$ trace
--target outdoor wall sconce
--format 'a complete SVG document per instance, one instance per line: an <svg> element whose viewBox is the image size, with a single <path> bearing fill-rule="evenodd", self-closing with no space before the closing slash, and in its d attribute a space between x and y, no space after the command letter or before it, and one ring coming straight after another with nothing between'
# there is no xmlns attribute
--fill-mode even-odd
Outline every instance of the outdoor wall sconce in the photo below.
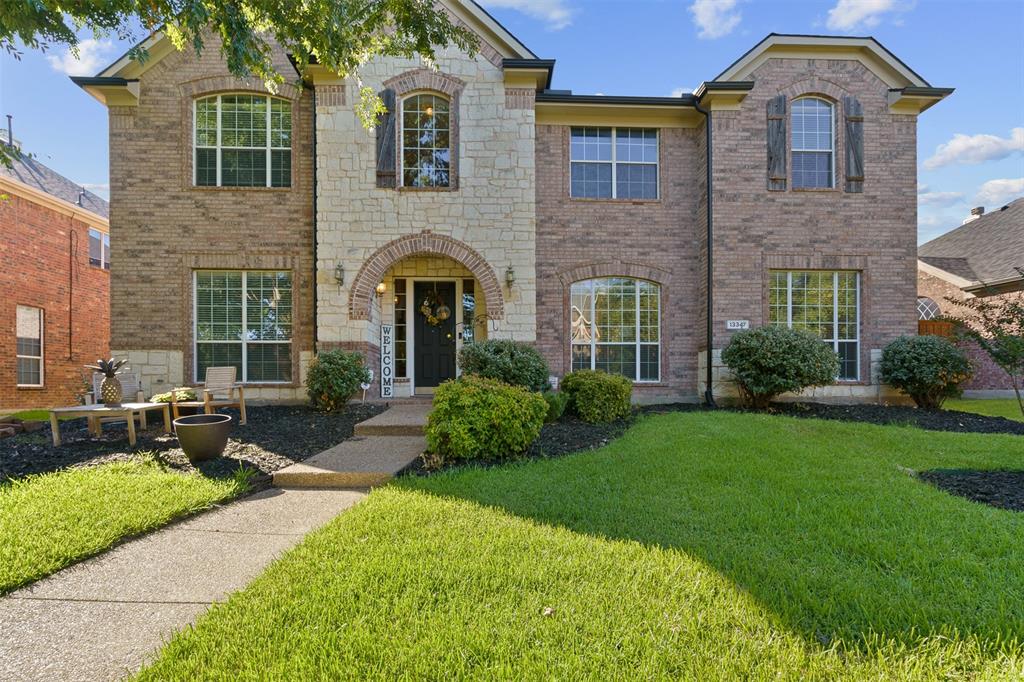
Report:
<svg viewBox="0 0 1024 682"><path fill-rule="evenodd" d="M383 296L386 292L387 288L385 282L381 281L376 287L375 291L378 297Z"/></svg>
<svg viewBox="0 0 1024 682"><path fill-rule="evenodd" d="M510 290L515 282L515 273L513 268L510 264L507 269L505 273L505 280L507 285Z"/></svg>
<svg viewBox="0 0 1024 682"><path fill-rule="evenodd" d="M344 285L344 267L341 263L337 263L334 269L334 277L339 287Z"/></svg>

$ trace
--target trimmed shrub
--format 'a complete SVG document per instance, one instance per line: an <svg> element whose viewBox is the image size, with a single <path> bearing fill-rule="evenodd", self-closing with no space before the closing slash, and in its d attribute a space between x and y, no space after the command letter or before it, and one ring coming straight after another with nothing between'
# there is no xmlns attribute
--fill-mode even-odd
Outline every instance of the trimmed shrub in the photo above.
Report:
<svg viewBox="0 0 1024 682"><path fill-rule="evenodd" d="M548 408L545 420L547 424L558 420L563 416L569 401L569 395L563 392L546 391L542 394L547 404Z"/></svg>
<svg viewBox="0 0 1024 682"><path fill-rule="evenodd" d="M538 436L548 410L547 403L540 394L494 380L471 375L464 375L457 380L445 382L436 389L426 429L428 448L436 457L436 464L465 460L494 460L522 455Z"/></svg>
<svg viewBox="0 0 1024 682"><path fill-rule="evenodd" d="M882 381L908 394L920 408L939 409L947 398L958 397L962 392L960 385L973 375L969 361L963 352L946 338L930 336L902 336L892 342L883 350L880 369Z"/></svg>
<svg viewBox="0 0 1024 682"><path fill-rule="evenodd" d="M800 391L809 387L822 386L834 383L839 372L839 357L817 335L809 331L777 326L765 326L755 329L736 333L722 352L722 360L730 369L746 403L757 409L766 409L773 398L783 393Z"/></svg>
<svg viewBox="0 0 1024 682"><path fill-rule="evenodd" d="M173 391L175 400L179 402L192 401L198 400L195 389L188 387L174 388ZM150 399L151 402L162 403L171 403L172 392L166 392L153 395Z"/></svg>
<svg viewBox="0 0 1024 682"><path fill-rule="evenodd" d="M370 374L360 353L350 353L340 350L332 350L320 353L313 359L308 369L307 382L308 393L312 406L322 411L329 412L342 408L360 389L361 384L370 382Z"/></svg>
<svg viewBox="0 0 1024 682"><path fill-rule="evenodd" d="M543 391L548 388L549 369L547 363L535 348L525 343L509 340L484 340L464 345L459 354L459 366L464 374L470 374L497 380L510 385L523 387L536 392Z"/></svg>
<svg viewBox="0 0 1024 682"><path fill-rule="evenodd" d="M586 422L592 423L609 422L628 416L631 411L632 382L623 376L590 370L579 370L567 374L561 381L561 391L569 396L569 405L573 412Z"/></svg>

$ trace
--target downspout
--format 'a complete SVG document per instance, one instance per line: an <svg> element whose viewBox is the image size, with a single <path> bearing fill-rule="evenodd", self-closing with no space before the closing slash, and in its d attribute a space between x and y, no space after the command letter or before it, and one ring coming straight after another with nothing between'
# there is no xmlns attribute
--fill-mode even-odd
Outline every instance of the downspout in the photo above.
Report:
<svg viewBox="0 0 1024 682"><path fill-rule="evenodd" d="M312 321L313 325L313 344L314 356L318 350L318 172L317 149L317 112L316 89L307 85L311 91L312 101L312 155L313 159L312 188L313 192L312 203L313 216L312 223L313 245L312 243L313 269L312 287L313 309Z"/></svg>
<svg viewBox="0 0 1024 682"><path fill-rule="evenodd" d="M711 111L702 107L697 99L694 99L694 108L705 116L706 147L706 225L707 261L706 284L706 383L704 395L705 406L712 408L716 407L712 388L713 372L712 358L713 340L713 203L712 180L713 157L712 136L712 120Z"/></svg>

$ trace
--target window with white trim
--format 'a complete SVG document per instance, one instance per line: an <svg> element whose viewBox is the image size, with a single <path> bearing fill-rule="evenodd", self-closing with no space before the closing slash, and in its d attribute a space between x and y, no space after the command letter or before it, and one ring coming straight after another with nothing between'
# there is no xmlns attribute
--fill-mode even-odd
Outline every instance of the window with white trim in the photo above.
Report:
<svg viewBox="0 0 1024 682"><path fill-rule="evenodd" d="M772 271L769 293L769 324L808 330L818 334L840 357L840 368L838 379L854 381L859 380L859 292L860 274L853 271Z"/></svg>
<svg viewBox="0 0 1024 682"><path fill-rule="evenodd" d="M89 261L91 265L109 270L110 268L110 235L93 228L88 229L89 243Z"/></svg>
<svg viewBox="0 0 1024 682"><path fill-rule="evenodd" d="M240 187L289 187L291 183L291 149L292 119L291 102L270 96L243 94L223 94L197 99L194 104L194 182L196 186Z"/></svg>
<svg viewBox="0 0 1024 682"><path fill-rule="evenodd" d="M439 95L423 93L409 96L402 101L401 162L402 185L406 187L449 187L451 158L450 101Z"/></svg>
<svg viewBox="0 0 1024 682"><path fill-rule="evenodd" d="M792 152L793 188L818 189L834 187L834 149L835 145L834 124L834 108L832 104L822 99L814 97L806 97L792 101Z"/></svg>
<svg viewBox="0 0 1024 682"><path fill-rule="evenodd" d="M660 378L660 286L652 282L628 278L614 277L575 282L571 287L571 353L573 370L592 369L625 376L635 382L657 382Z"/></svg>
<svg viewBox="0 0 1024 682"><path fill-rule="evenodd" d="M933 320L941 316L941 310L938 304L932 299L928 297L917 297L917 303L918 319L921 321L928 321Z"/></svg>
<svg viewBox="0 0 1024 682"><path fill-rule="evenodd" d="M195 361L196 381L203 381L207 367L234 366L241 381L259 383L290 382L292 378L291 343L292 339L292 276L290 271L230 271L196 271L194 277Z"/></svg>
<svg viewBox="0 0 1024 682"><path fill-rule="evenodd" d="M39 308L19 305L16 309L16 369L18 386L38 387L43 385L43 310Z"/></svg>
<svg viewBox="0 0 1024 682"><path fill-rule="evenodd" d="M659 158L658 131L654 129L573 127L571 131L570 154L570 197L577 198L658 199L658 168Z"/></svg>

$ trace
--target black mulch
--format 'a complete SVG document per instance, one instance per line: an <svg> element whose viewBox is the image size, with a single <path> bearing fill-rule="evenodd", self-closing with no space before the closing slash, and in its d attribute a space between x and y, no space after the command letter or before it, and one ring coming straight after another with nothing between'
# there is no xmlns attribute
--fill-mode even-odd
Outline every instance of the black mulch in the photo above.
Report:
<svg viewBox="0 0 1024 682"><path fill-rule="evenodd" d="M989 471L965 470L932 470L918 473L919 478L947 492L978 502L1002 509L1018 511L1024 511L1024 471L993 470Z"/></svg>
<svg viewBox="0 0 1024 682"><path fill-rule="evenodd" d="M200 464L196 467L208 476L227 476L242 466L257 470L256 484L265 483L271 472L307 458L352 436L354 425L384 411L384 407L376 404L353 403L337 414L322 414L306 406L269 406L248 408L246 426L235 425L223 456ZM87 466L131 459L136 453L151 451L171 467L183 470L193 469L173 436L162 433L162 418L155 412L149 414L150 429L139 434L135 448L128 446L125 424L104 424L102 438L96 439L89 434L84 420L67 421L61 424L62 446L53 448L49 424L39 431L0 440L0 481L75 466ZM238 418L237 410L224 410L228 414Z"/></svg>
<svg viewBox="0 0 1024 682"><path fill-rule="evenodd" d="M843 405L805 402L807 403L777 403L772 406L773 412L790 416L870 423L882 425L895 425L914 426L928 430L971 433L998 433L1024 435L1024 422L1002 418L950 410L923 410L912 406L865 404Z"/></svg>

